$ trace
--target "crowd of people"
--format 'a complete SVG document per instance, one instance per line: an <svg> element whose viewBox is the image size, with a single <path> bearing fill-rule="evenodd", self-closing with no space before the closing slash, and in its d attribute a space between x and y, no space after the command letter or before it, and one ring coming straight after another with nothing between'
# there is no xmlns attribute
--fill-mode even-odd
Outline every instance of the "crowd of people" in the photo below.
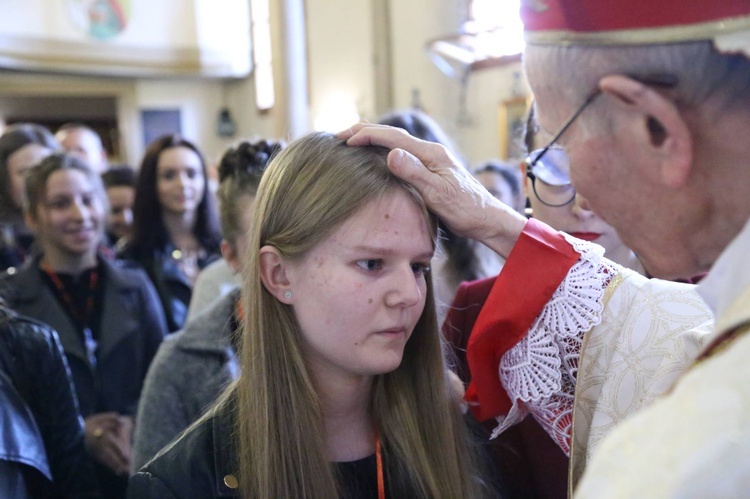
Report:
<svg viewBox="0 0 750 499"><path fill-rule="evenodd" d="M740 497L750 488L747 365L750 324L750 274L743 263L750 244L746 126L750 121L750 48L740 34L750 32L750 8L741 0L710 6L690 0L678 16L661 0L642 5L633 17L631 2L547 0L556 8L521 6L528 37L523 61L534 97L523 140L528 157L517 165L490 160L471 168L433 119L416 110L389 113L376 124L358 124L337 134L313 133L292 141L242 140L226 151L218 163L219 191L210 191L209 166L199 146L182 136L166 135L149 145L138 169L110 165L97 133L80 122L65 125L54 135L38 124L13 124L0 135L0 394L0 496L9 498L378 497Z"/></svg>

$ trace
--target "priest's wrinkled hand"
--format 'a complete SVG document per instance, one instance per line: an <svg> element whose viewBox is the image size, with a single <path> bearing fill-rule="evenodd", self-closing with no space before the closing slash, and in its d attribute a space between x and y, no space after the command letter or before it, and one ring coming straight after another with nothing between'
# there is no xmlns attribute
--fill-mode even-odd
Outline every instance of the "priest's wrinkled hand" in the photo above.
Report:
<svg viewBox="0 0 750 499"><path fill-rule="evenodd" d="M482 242L506 258L521 233L526 222L525 218L492 196L470 172L442 145L418 139L400 129L381 125L360 123L336 135L352 146L374 145L392 149L388 157L388 166L393 173L416 188L429 208L452 230L456 233Z"/></svg>

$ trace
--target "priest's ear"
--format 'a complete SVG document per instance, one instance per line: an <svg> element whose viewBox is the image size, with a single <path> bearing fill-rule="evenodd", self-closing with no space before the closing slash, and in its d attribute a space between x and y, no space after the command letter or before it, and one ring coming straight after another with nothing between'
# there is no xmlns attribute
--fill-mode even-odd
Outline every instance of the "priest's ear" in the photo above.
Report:
<svg viewBox="0 0 750 499"><path fill-rule="evenodd" d="M669 94L669 90L661 88L659 84L650 85L624 75L608 75L599 80L599 87L603 94L612 97L617 105L628 111L633 120L626 129L636 134L641 151L657 162L659 178L667 188L678 188L684 186L688 179L693 159L692 144L692 136L685 120Z"/></svg>

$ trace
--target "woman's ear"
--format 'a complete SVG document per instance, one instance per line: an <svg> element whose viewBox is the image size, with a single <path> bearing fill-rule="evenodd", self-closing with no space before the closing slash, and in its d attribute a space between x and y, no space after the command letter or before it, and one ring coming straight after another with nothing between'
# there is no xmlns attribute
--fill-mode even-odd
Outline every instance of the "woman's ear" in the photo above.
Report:
<svg viewBox="0 0 750 499"><path fill-rule="evenodd" d="M287 275L287 263L282 257L278 249L272 246L265 245L260 250L260 257L259 261L261 281L268 292L278 299L282 303L289 304L293 303L292 287Z"/></svg>
<svg viewBox="0 0 750 499"><path fill-rule="evenodd" d="M678 188L684 186L689 177L693 160L692 136L686 121L673 101L653 87L623 75L608 75L599 80L599 87L603 94L615 98L619 104L627 108L638 116L639 134L644 138L642 148L659 164L659 175L664 185L670 188Z"/></svg>

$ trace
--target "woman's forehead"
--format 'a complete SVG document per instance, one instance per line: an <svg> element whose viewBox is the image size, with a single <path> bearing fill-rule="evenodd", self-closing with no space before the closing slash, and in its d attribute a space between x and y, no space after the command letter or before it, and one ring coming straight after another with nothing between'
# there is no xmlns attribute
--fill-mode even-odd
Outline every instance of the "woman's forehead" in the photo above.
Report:
<svg viewBox="0 0 750 499"><path fill-rule="evenodd" d="M409 243L416 246L421 245L431 249L432 245L431 231L426 216L426 212L418 204L409 193L402 189L394 190L365 204L340 225L330 236L339 242L350 245L365 245L396 246L404 248Z"/></svg>

